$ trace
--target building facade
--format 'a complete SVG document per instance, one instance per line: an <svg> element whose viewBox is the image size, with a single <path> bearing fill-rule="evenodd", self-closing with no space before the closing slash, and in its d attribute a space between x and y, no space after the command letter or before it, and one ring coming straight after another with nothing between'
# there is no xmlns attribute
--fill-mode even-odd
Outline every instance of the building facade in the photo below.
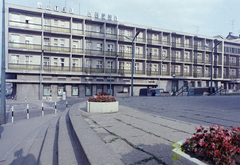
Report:
<svg viewBox="0 0 240 165"><path fill-rule="evenodd" d="M5 38L6 83L13 83L13 95L17 95L17 99L30 98L38 99L53 98L61 98L65 91L68 97L79 97L92 96L96 93L103 91L110 92L114 95L119 91L128 91L130 94L131 78L131 67L134 66L133 77L133 95L139 95L139 88L160 87L169 92L176 91L183 86L210 86L211 68L211 61L213 60L213 86L218 87L222 85L226 88L237 88L240 78L240 48L236 38L232 39L221 37L210 37L141 26L119 22L111 16L99 18L98 13L93 16L83 16L64 12L6 4L5 9ZM141 31L134 42L134 55L132 64L132 41L126 38L126 36L133 38L138 31ZM211 56L212 50L204 46L214 47L217 42L221 42L214 50L214 55L212 60ZM112 85L110 90L110 80Z"/></svg>

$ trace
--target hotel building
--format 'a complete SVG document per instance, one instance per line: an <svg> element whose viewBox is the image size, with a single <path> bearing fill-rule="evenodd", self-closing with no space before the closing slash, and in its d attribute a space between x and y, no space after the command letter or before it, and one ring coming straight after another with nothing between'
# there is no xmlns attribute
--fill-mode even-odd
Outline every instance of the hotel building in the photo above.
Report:
<svg viewBox="0 0 240 165"><path fill-rule="evenodd" d="M223 88L238 88L240 73L240 47L239 37L234 36L230 33L228 37L225 38L221 36L211 37L142 26L119 22L115 16L96 13L85 16L74 14L72 8L68 14L65 8L54 7L54 10L50 10L50 5L43 9L40 4L35 8L24 7L10 4L5 4L5 47L6 83L13 83L13 95L17 95L17 99L32 98L37 99L54 98L52 99L61 98L64 91L68 97L79 97L92 96L96 93L103 91L110 92L114 95L119 91L128 91L130 94L131 78L131 67L134 66L133 77L133 95L138 96L140 88L160 87L169 92L176 91L183 86L191 86L198 87L210 86L211 68L211 62L213 59L213 87L225 86ZM126 36L133 38L139 30L140 32L133 44L135 50L132 64L132 41L126 38ZM219 41L220 43L214 50L214 54L212 59L212 50L204 46L214 47ZM112 85L110 90L110 80Z"/></svg>

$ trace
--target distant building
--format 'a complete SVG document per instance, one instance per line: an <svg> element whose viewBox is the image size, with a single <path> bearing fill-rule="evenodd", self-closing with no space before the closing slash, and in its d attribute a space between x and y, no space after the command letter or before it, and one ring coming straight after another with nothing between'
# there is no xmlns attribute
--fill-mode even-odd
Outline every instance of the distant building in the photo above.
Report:
<svg viewBox="0 0 240 165"><path fill-rule="evenodd" d="M6 36L6 83L13 83L13 93L19 99L27 97L37 99L43 97L60 98L65 91L68 97L79 97L92 96L96 93L103 91L110 92L110 81L113 95L120 91L130 91L131 79L131 66L134 65L134 95L139 95L140 88L155 87L159 86L160 79L160 87L170 92L175 91L184 86L210 86L211 68L211 59L213 61L213 83L214 87L218 87L222 85L226 88L238 88L240 81L240 47L239 37L236 37L231 34L226 38L220 36L210 37L148 27L119 22L110 15L102 18L98 12L93 15L84 16L66 12L66 8L61 11L52 11L48 9L32 8L14 5L10 4L6 4ZM134 43L135 50L134 55L134 62L132 65L132 42L124 36L133 38L138 30L141 31ZM213 47L217 41L221 41L214 51L214 59L211 58L211 49L203 46L203 44ZM113 78L110 80L110 71Z"/></svg>

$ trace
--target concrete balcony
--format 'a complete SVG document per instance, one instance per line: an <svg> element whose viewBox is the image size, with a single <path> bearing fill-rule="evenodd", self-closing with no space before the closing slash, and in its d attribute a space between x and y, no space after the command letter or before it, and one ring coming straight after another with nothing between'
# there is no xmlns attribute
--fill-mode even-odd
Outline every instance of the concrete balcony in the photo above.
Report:
<svg viewBox="0 0 240 165"><path fill-rule="evenodd" d="M117 53L117 52L110 51L106 51L106 56L112 56L116 57Z"/></svg>
<svg viewBox="0 0 240 165"><path fill-rule="evenodd" d="M118 72L120 74L131 74L131 69L119 69Z"/></svg>
<svg viewBox="0 0 240 165"><path fill-rule="evenodd" d="M13 69L24 70L40 70L41 66L39 65L25 64L13 63L9 63L8 66L9 69Z"/></svg>
<svg viewBox="0 0 240 165"><path fill-rule="evenodd" d="M76 53L81 54L83 53L83 49L79 48L72 48L72 53Z"/></svg>
<svg viewBox="0 0 240 165"><path fill-rule="evenodd" d="M159 75L160 74L159 71L147 71L147 75Z"/></svg>
<svg viewBox="0 0 240 165"><path fill-rule="evenodd" d="M171 57L172 62L183 62L185 60L183 58L175 57Z"/></svg>
<svg viewBox="0 0 240 165"><path fill-rule="evenodd" d="M83 68L81 67L72 67L72 72L83 72Z"/></svg>
<svg viewBox="0 0 240 165"><path fill-rule="evenodd" d="M9 45L8 43L9 48L19 49L23 49L36 50L41 50L41 45L33 44L18 43L14 42L9 42Z"/></svg>
<svg viewBox="0 0 240 165"><path fill-rule="evenodd" d="M157 55L147 55L147 59L152 60L161 60L161 57Z"/></svg>
<svg viewBox="0 0 240 165"><path fill-rule="evenodd" d="M64 47L52 46L44 45L44 50L47 51L61 52L70 52L70 48L68 47Z"/></svg>
<svg viewBox="0 0 240 165"><path fill-rule="evenodd" d="M109 39L115 39L113 40L117 39L117 34L112 34L106 33L106 38Z"/></svg>
<svg viewBox="0 0 240 165"><path fill-rule="evenodd" d="M104 69L102 68L91 68L85 67L85 72L88 73L104 73Z"/></svg>
<svg viewBox="0 0 240 165"><path fill-rule="evenodd" d="M85 54L90 55L104 55L104 51L102 50L96 50L90 49L86 49L85 52Z"/></svg>
<svg viewBox="0 0 240 165"><path fill-rule="evenodd" d="M48 65L44 65L43 68L44 71L70 71L70 70L69 66L58 66Z"/></svg>
<svg viewBox="0 0 240 165"><path fill-rule="evenodd" d="M16 27L18 29L26 29L41 30L42 29L42 25L38 24L34 24L22 22L10 21L9 22L9 27Z"/></svg>
<svg viewBox="0 0 240 165"><path fill-rule="evenodd" d="M143 54L135 54L135 58L145 59L145 55Z"/></svg>
<svg viewBox="0 0 240 165"><path fill-rule="evenodd" d="M72 33L75 35L83 35L83 30L73 29L72 28Z"/></svg>
<svg viewBox="0 0 240 165"><path fill-rule="evenodd" d="M145 43L147 41L145 40L147 39L138 37L134 40L137 42Z"/></svg>
<svg viewBox="0 0 240 165"><path fill-rule="evenodd" d="M66 28L62 27L51 26L45 25L44 28L45 31L49 32L53 32L66 33L70 33L70 28Z"/></svg>
<svg viewBox="0 0 240 165"><path fill-rule="evenodd" d="M147 43L153 45L158 45L162 44L161 40L157 40L149 39L148 38Z"/></svg>
<svg viewBox="0 0 240 165"><path fill-rule="evenodd" d="M135 70L135 74L145 74L145 70Z"/></svg>
<svg viewBox="0 0 240 165"><path fill-rule="evenodd" d="M85 31L85 35L88 37L100 38L104 38L104 33L100 32L90 31Z"/></svg>
<svg viewBox="0 0 240 165"><path fill-rule="evenodd" d="M171 75L179 76L183 76L183 73L181 72L171 72Z"/></svg>
<svg viewBox="0 0 240 165"><path fill-rule="evenodd" d="M120 52L118 52L120 58L121 57L125 57L132 58L132 53Z"/></svg>
<svg viewBox="0 0 240 165"><path fill-rule="evenodd" d="M117 73L117 69L113 69L112 67L112 70L108 68L104 71L107 73L111 73L109 72L113 73Z"/></svg>

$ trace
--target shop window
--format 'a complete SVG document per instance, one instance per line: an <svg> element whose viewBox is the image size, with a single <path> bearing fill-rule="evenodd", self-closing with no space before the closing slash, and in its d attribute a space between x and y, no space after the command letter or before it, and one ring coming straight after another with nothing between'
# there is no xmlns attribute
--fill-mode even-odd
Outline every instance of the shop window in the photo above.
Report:
<svg viewBox="0 0 240 165"><path fill-rule="evenodd" d="M43 84L43 96L50 96L51 94L51 88L50 84Z"/></svg>
<svg viewBox="0 0 240 165"><path fill-rule="evenodd" d="M111 92L113 97L114 95L114 85L111 85L111 91L110 89L110 85L108 85L107 88L107 92L111 94Z"/></svg>
<svg viewBox="0 0 240 165"><path fill-rule="evenodd" d="M77 85L73 85L72 88L72 96L78 96L79 94L79 89Z"/></svg>
<svg viewBox="0 0 240 165"><path fill-rule="evenodd" d="M85 96L92 96L92 88L91 84L86 84L85 87Z"/></svg>
<svg viewBox="0 0 240 165"><path fill-rule="evenodd" d="M62 96L64 91L65 91L64 88L64 86L60 85L58 87L58 96Z"/></svg>
<svg viewBox="0 0 240 165"><path fill-rule="evenodd" d="M99 85L101 84L97 85L97 89L96 93L97 95L100 91L100 94L103 90L103 85Z"/></svg>

